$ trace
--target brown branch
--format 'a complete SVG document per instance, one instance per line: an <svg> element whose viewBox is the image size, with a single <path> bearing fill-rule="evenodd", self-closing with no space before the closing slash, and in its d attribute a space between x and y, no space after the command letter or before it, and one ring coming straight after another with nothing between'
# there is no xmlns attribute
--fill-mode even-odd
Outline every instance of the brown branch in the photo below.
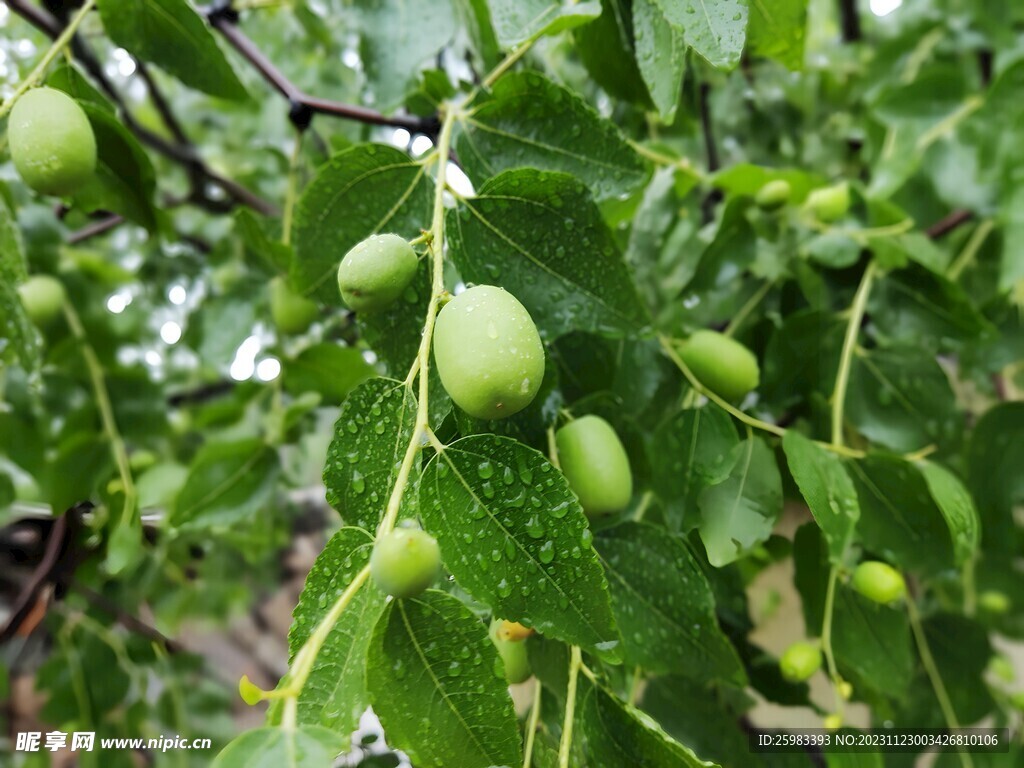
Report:
<svg viewBox="0 0 1024 768"><path fill-rule="evenodd" d="M411 132L436 135L440 127L437 117L423 118L401 115L389 116L367 108L342 103L306 94L287 78L237 26L237 14L228 3L219 2L206 9L205 13L211 25L222 34L229 44L258 71L264 80L288 100L291 105L290 117L299 129L305 130L313 114L325 114L368 124L403 128Z"/></svg>
<svg viewBox="0 0 1024 768"><path fill-rule="evenodd" d="M67 243L73 245L105 233L115 228L126 221L124 217L118 214L112 214L102 219L100 219L73 232L67 237Z"/></svg>
<svg viewBox="0 0 1024 768"><path fill-rule="evenodd" d="M135 633L159 643L170 653L176 653L182 651L182 646L174 640L169 638L155 628L147 624L135 616L125 611L108 598L76 580L72 580L71 587L82 595L93 605L109 615L126 628Z"/></svg>
<svg viewBox="0 0 1024 768"><path fill-rule="evenodd" d="M969 210L958 209L933 224L925 230L925 234L932 239L937 239L946 235L973 218L974 214Z"/></svg>
<svg viewBox="0 0 1024 768"><path fill-rule="evenodd" d="M849 43L860 40L862 35L858 8L857 6L858 0L839 0L839 8L841 20L842 38L844 42Z"/></svg>

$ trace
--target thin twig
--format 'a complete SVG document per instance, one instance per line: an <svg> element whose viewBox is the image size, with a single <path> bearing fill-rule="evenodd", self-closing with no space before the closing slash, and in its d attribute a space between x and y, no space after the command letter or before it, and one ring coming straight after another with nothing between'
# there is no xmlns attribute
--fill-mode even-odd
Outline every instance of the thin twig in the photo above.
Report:
<svg viewBox="0 0 1024 768"><path fill-rule="evenodd" d="M925 230L925 234L931 239L938 239L951 232L960 226L972 219L974 215L971 211L963 210L956 210L932 225Z"/></svg>
<svg viewBox="0 0 1024 768"><path fill-rule="evenodd" d="M72 589L78 592L92 604L114 618L128 630L159 643L170 653L177 653L182 650L182 646L174 640L169 638L159 631L132 614L128 613L107 597L74 579L71 584Z"/></svg>

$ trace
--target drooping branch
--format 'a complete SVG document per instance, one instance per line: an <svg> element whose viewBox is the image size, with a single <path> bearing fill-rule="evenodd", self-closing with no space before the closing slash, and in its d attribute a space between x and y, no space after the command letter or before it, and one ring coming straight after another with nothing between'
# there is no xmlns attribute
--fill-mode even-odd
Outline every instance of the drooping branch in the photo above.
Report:
<svg viewBox="0 0 1024 768"><path fill-rule="evenodd" d="M212 27L221 33L227 42L260 73L263 79L287 99L291 106L290 118L301 130L306 127L313 114L325 114L368 124L398 127L416 133L436 135L441 127L437 117L422 118L402 115L390 116L359 106L346 104L306 94L287 78L237 26L238 15L229 2L218 2L206 10L206 15Z"/></svg>
<svg viewBox="0 0 1024 768"><path fill-rule="evenodd" d="M932 239L937 239L942 237L951 232L972 219L974 215L971 211L959 209L952 212L947 216L931 225L925 230L925 234Z"/></svg>

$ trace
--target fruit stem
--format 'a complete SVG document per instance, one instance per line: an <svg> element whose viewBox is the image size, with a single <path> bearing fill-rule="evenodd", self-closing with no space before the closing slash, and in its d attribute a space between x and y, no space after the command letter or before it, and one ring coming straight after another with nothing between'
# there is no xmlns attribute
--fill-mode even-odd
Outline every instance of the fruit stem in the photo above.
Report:
<svg viewBox="0 0 1024 768"><path fill-rule="evenodd" d="M286 246L290 245L291 241L293 217L297 195L298 183L298 169L304 132L296 131L294 144L290 157L285 198L283 203L282 222L282 243Z"/></svg>
<svg viewBox="0 0 1024 768"><path fill-rule="evenodd" d="M755 292L741 308L723 331L723 335L731 338L753 310L763 299L774 285L774 280L768 280Z"/></svg>
<svg viewBox="0 0 1024 768"><path fill-rule="evenodd" d="M559 462L556 440L556 435L554 427L548 427L547 432L547 438L549 457L550 462L556 467L554 468L561 470L560 461Z"/></svg>
<svg viewBox="0 0 1024 768"><path fill-rule="evenodd" d="M297 700L307 681L320 650L347 607L366 581L370 573L370 568L367 564L357 575L336 601L297 653L288 676L289 680L284 689L285 702L282 720L282 727L294 730L297 723Z"/></svg>
<svg viewBox="0 0 1024 768"><path fill-rule="evenodd" d="M534 691L530 714L527 726L524 750L524 757L523 768L531 768L534 743L540 715L542 687L540 680L535 678Z"/></svg>
<svg viewBox="0 0 1024 768"><path fill-rule="evenodd" d="M482 87L485 89L490 89L498 79L529 51L539 37L537 34L522 43L513 51L508 54L482 81Z"/></svg>
<svg viewBox="0 0 1024 768"><path fill-rule="evenodd" d="M95 0L86 0L65 29L54 41L35 67L17 88L10 98L0 106L0 118L6 116L17 99L32 87L43 75L49 65L58 54L62 50L67 46L85 17L95 7Z"/></svg>
<svg viewBox="0 0 1024 768"><path fill-rule="evenodd" d="M832 423L831 444L836 448L843 447L843 427L845 402L854 352L860 328L862 322L876 269L876 262L872 260L865 269L851 307L834 390L832 397Z"/></svg>
<svg viewBox="0 0 1024 768"><path fill-rule="evenodd" d="M129 526L140 522L137 515L137 491L131 472L126 446L117 426L109 394L105 382L103 367L88 340L85 330L77 313L70 302L65 301L63 307L64 314L72 334L79 343L89 374L104 432L110 445L110 449L118 470L124 497L124 501L118 527Z"/></svg>
<svg viewBox="0 0 1024 768"><path fill-rule="evenodd" d="M630 145L636 153L657 165L670 167L680 171L690 176L702 184L705 180L704 175L692 165L691 161L685 157L675 158L651 149L637 141L629 140Z"/></svg>
<svg viewBox="0 0 1024 768"><path fill-rule="evenodd" d="M834 610L836 588L838 577L838 568L834 563L830 568L825 599L821 637L822 652L825 658L830 679L832 684L835 703L835 713L841 717L844 705L844 700L840 692L842 680L838 672L832 645L832 625Z"/></svg>
<svg viewBox="0 0 1024 768"><path fill-rule="evenodd" d="M908 618L923 665L931 683L948 729L955 729L960 727L951 701L931 652L920 618L914 597L908 594L906 601ZM965 768L973 768L973 761L969 753L960 750L959 754L961 765Z"/></svg>
<svg viewBox="0 0 1024 768"><path fill-rule="evenodd" d="M447 106L438 139L436 153L437 169L433 216L429 238L431 258L432 286L418 353L406 381L409 387L418 371L419 380L417 410L414 428L387 505L384 517L377 531L378 538L392 531L397 520L401 503L417 454L421 450L424 438L429 438L429 375L430 353L435 322L441 296L444 292L443 271L444 259L445 185L454 124L460 112L452 104Z"/></svg>
<svg viewBox="0 0 1024 768"><path fill-rule="evenodd" d="M957 281L963 270L972 263L987 238L994 228L994 222L990 219L985 219L978 225L961 252L947 269L946 276L951 281Z"/></svg>
<svg viewBox="0 0 1024 768"><path fill-rule="evenodd" d="M578 674L582 664L582 660L580 647L574 645L571 649L571 653L565 711L558 756L558 768L568 768L571 748L574 722Z"/></svg>

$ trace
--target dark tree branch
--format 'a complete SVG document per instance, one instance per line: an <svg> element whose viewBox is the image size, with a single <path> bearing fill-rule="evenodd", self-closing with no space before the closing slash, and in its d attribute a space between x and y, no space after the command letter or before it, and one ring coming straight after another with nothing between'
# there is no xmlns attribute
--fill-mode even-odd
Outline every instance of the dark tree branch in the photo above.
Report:
<svg viewBox="0 0 1024 768"><path fill-rule="evenodd" d="M125 218L118 214L112 214L104 218L100 219L73 232L68 236L67 240L68 244L77 244L110 231L125 222Z"/></svg>
<svg viewBox="0 0 1024 768"><path fill-rule="evenodd" d="M210 24L221 33L231 46L249 62L271 86L287 99L292 106L291 115L293 122L306 118L302 114L305 109L314 114L326 114L367 124L400 127L413 132L435 135L439 129L439 122L436 117L424 118L400 115L390 116L358 106L345 104L306 94L287 78L259 49L257 45L242 32L236 24L237 14L230 9L230 4L217 3L206 11ZM308 124L308 118L306 124L298 126L303 130Z"/></svg>
<svg viewBox="0 0 1024 768"><path fill-rule="evenodd" d="M973 218L974 214L970 211L960 209L952 212L926 229L925 234L932 239L937 239L946 235Z"/></svg>
<svg viewBox="0 0 1024 768"><path fill-rule="evenodd" d="M186 404L202 403L229 393L235 388L236 382L229 380L224 380L205 385L192 390L187 390L171 394L167 399L168 406L176 408Z"/></svg>
<svg viewBox="0 0 1024 768"><path fill-rule="evenodd" d="M858 0L839 0L839 8L841 20L842 37L844 42L849 43L860 40L862 36L858 6Z"/></svg>
<svg viewBox="0 0 1024 768"><path fill-rule="evenodd" d="M702 83L699 88L698 94L701 125L705 148L708 172L713 173L719 169L720 163L710 112L709 98L710 94L710 84ZM702 215L705 223L710 222L714 217L714 208L722 200L722 192L718 189L712 189L704 198L702 205Z"/></svg>
<svg viewBox="0 0 1024 768"><path fill-rule="evenodd" d="M157 629L147 624L135 616L125 611L105 596L77 581L73 580L71 584L72 588L83 596L92 604L109 615L126 628L135 633L159 643L170 653L179 653L183 649L177 642L167 637Z"/></svg>

